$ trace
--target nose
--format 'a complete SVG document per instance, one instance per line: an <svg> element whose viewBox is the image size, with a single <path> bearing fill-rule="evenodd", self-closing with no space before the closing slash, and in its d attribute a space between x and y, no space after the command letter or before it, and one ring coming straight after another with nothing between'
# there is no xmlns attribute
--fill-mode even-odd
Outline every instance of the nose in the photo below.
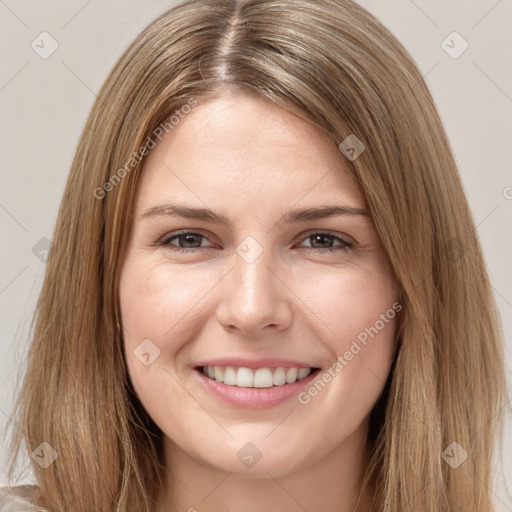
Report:
<svg viewBox="0 0 512 512"><path fill-rule="evenodd" d="M272 265L271 256L264 251L255 261L249 263L237 254L234 257L234 267L222 281L221 296L217 310L217 320L226 329L231 331L236 330L247 336L256 336L273 332L281 331L289 327L292 321L293 313L290 301L293 295L286 285L282 270L280 272L276 265Z"/></svg>

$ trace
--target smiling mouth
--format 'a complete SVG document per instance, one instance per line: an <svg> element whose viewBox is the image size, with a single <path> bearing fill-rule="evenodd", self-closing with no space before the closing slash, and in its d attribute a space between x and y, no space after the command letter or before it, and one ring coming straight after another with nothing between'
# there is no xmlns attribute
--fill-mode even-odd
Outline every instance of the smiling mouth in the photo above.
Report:
<svg viewBox="0 0 512 512"><path fill-rule="evenodd" d="M210 379L229 386L245 388L267 388L283 386L302 380L310 375L319 371L319 368L312 367L308 368L301 368L293 367L289 368L279 367L273 368L267 367L254 370L246 367L222 366L199 366L195 369Z"/></svg>

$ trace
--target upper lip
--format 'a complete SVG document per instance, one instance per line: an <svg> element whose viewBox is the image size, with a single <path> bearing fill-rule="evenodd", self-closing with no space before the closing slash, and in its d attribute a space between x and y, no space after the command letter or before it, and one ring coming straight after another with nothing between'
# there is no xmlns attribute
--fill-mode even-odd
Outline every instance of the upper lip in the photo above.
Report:
<svg viewBox="0 0 512 512"><path fill-rule="evenodd" d="M225 367L229 366L236 367L243 367L251 369L284 367L285 368L318 368L314 365L286 359L274 358L253 359L237 358L215 358L217 359L212 359L200 361L195 365L196 367L211 366L220 366Z"/></svg>

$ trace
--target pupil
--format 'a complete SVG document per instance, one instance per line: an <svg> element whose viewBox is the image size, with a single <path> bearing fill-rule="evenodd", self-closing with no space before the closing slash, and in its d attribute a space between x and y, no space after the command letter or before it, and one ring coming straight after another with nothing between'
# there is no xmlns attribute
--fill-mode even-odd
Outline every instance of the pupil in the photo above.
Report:
<svg viewBox="0 0 512 512"><path fill-rule="evenodd" d="M328 245L329 247L332 240L329 239L329 236L320 234L316 235L312 235L313 245L318 243L322 246ZM197 245L197 236L193 234L187 234L182 236L185 240L185 246L193 245L191 246ZM193 244L195 240L196 244Z"/></svg>
<svg viewBox="0 0 512 512"><path fill-rule="evenodd" d="M329 246L328 236L320 234L316 234L318 235L313 235L314 242L312 243L316 243L319 242L321 246L322 245L326 245L327 244ZM322 244L321 240L328 240L326 241Z"/></svg>
<svg viewBox="0 0 512 512"><path fill-rule="evenodd" d="M189 244L195 245L194 244L194 239L198 238L193 234L187 234L185 235L184 236L185 240L185 244L188 248Z"/></svg>

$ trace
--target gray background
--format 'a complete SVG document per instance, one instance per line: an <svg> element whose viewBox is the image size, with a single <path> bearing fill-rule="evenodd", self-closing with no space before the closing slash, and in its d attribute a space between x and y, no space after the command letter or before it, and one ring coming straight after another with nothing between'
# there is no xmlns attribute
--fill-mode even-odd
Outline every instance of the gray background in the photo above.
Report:
<svg viewBox="0 0 512 512"><path fill-rule="evenodd" d="M6 426L24 363L30 317L40 288L44 271L44 250L51 236L65 182L80 133L97 92L119 55L148 22L177 2L167 0L135 1L66 0L52 1L0 0L0 150L0 222L2 237L0 263L0 429ZM507 372L510 378L512 338L512 114L512 0L360 0L361 4L379 17L412 54L425 76L437 104L454 150L485 253L497 301L502 315L507 346ZM496 462L499 474L495 489L498 511L512 511L512 476L511 407L506 407L507 422L501 460ZM4 443L0 447L0 484L4 484L5 448ZM40 56L53 45L51 37L59 44L56 51L45 59ZM469 48L459 56L466 40ZM46 31L50 36L39 36Z"/></svg>

